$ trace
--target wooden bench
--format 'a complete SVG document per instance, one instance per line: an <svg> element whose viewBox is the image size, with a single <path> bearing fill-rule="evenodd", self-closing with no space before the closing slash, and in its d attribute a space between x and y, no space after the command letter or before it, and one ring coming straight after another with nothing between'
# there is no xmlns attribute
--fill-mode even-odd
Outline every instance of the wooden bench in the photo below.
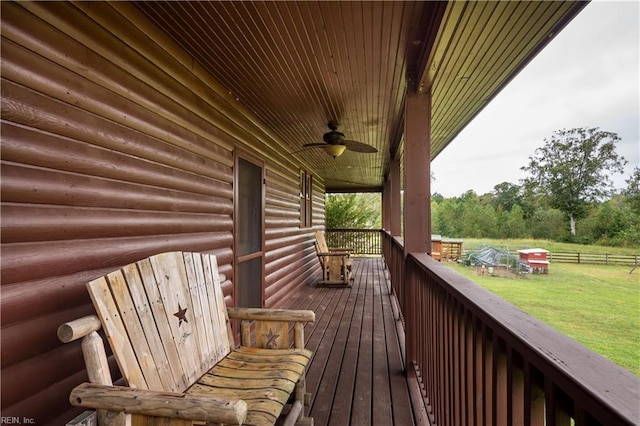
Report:
<svg viewBox="0 0 640 426"><path fill-rule="evenodd" d="M79 385L71 392L70 401L72 405L97 409L100 424L169 425L220 424L273 425L283 412L289 413L281 424L313 424L313 419L305 416L304 402L310 400L305 393L305 372L312 353L304 347L304 323L315 320L315 312L268 309L226 308L215 256L206 254L174 252L159 254L127 266L86 284L98 315L86 317L61 325L58 330L58 337L66 343L82 337L82 347L90 382ZM101 327L104 331L127 387L113 385L102 339L97 332ZM229 319L240 319L240 345L236 349Z"/></svg>
<svg viewBox="0 0 640 426"><path fill-rule="evenodd" d="M347 248L333 248L328 247L323 231L315 231L315 240L316 253L321 265L323 276L322 280L317 284L322 285L328 285L333 286L338 285L347 286L350 282L350 275L352 263L351 254L351 250Z"/></svg>

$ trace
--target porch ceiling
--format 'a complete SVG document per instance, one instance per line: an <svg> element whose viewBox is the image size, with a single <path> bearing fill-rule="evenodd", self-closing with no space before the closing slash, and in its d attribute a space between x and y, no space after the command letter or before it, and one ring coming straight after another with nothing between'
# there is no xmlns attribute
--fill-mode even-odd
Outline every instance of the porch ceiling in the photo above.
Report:
<svg viewBox="0 0 640 426"><path fill-rule="evenodd" d="M289 152L293 152L325 180L327 191L377 189L381 187L390 159L402 155L404 94L407 87L432 91L432 158L438 155L462 129L537 52L585 6L582 2L323 2L227 2L167 2L136 2L139 8L199 62L225 87L263 122ZM378 154L346 153L334 160L317 147L300 152L304 143L321 142L328 120L337 120L346 138L366 143L378 149Z"/></svg>

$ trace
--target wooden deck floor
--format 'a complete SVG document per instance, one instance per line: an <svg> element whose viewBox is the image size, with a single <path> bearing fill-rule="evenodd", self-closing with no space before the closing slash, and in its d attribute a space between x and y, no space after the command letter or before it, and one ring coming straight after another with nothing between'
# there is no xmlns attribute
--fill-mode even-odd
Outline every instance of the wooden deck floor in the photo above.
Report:
<svg viewBox="0 0 640 426"><path fill-rule="evenodd" d="M389 290L388 278L382 258L356 258L353 265L354 282L351 288L330 288L308 287L301 290L290 298L287 307L299 309L310 309L316 312L316 322L305 329L306 346L314 352L307 376L307 391L312 393L310 414L314 419L316 426L331 425L396 425L401 426L414 425L409 389L406 380Z"/></svg>

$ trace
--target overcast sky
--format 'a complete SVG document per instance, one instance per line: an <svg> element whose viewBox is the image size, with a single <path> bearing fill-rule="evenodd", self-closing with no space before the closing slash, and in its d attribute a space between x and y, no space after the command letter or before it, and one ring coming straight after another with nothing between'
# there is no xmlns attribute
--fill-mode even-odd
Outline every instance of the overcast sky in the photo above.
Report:
<svg viewBox="0 0 640 426"><path fill-rule="evenodd" d="M526 175L519 168L527 164L528 157L556 130L580 127L598 127L602 130L616 133L622 138L616 151L628 160L624 175L614 178L615 187L622 188L634 167L640 165L640 90L639 86L640 74L640 1L594 1L585 7L545 49L500 93L487 106L432 163L432 171L435 177L431 190L447 197L458 196L471 189L480 195L492 191L494 186L503 182L517 183Z"/></svg>

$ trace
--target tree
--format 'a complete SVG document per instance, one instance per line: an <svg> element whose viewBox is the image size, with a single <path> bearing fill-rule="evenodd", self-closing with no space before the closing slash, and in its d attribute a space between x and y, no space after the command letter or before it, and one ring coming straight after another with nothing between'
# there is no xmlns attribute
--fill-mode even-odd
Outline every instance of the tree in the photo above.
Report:
<svg viewBox="0 0 640 426"><path fill-rule="evenodd" d="M563 233L566 233L564 223L564 217L562 211L555 209L537 209L534 212L528 222L528 231L534 239L541 239L558 240L562 239Z"/></svg>
<svg viewBox="0 0 640 426"><path fill-rule="evenodd" d="M444 200L436 205L436 210L432 212L432 232L446 236L461 236L460 231L461 222L459 218L461 217L462 213L458 200L454 198L449 198Z"/></svg>
<svg viewBox="0 0 640 426"><path fill-rule="evenodd" d="M631 176L625 181L628 186L622 193L626 201L637 214L640 215L640 168L635 167L633 172Z"/></svg>
<svg viewBox="0 0 640 426"><path fill-rule="evenodd" d="M473 190L469 190L460 197L459 202L459 208L462 213L453 219L459 221L461 227L459 235L465 237L472 238L493 237L496 226L496 219L495 212L492 206L480 203L480 199Z"/></svg>
<svg viewBox="0 0 640 426"><path fill-rule="evenodd" d="M520 204L521 199L520 192L520 186L509 182L502 182L493 187L494 203L496 208L501 207L505 212L511 211L511 208L516 204Z"/></svg>
<svg viewBox="0 0 640 426"><path fill-rule="evenodd" d="M565 213L569 218L571 235L575 237L575 220L584 216L589 202L598 201L612 193L612 183L610 175L614 173L622 173L626 160L615 152L616 144L620 139L616 133L602 131L598 128L576 128L556 131L549 139L545 139L545 145L535 150L534 154L529 157L529 164L521 168L532 175L524 179L524 184L537 189L549 197L551 206Z"/></svg>
<svg viewBox="0 0 640 426"><path fill-rule="evenodd" d="M505 211L498 215L498 221L496 229L497 236L501 238L524 238L528 236L527 232L528 232L522 209L519 204L513 204L511 210Z"/></svg>
<svg viewBox="0 0 640 426"><path fill-rule="evenodd" d="M380 194L372 193L348 193L346 194L327 194L326 199L326 228L330 229L343 228L357 228L361 229L376 228L380 228L381 205Z"/></svg>

